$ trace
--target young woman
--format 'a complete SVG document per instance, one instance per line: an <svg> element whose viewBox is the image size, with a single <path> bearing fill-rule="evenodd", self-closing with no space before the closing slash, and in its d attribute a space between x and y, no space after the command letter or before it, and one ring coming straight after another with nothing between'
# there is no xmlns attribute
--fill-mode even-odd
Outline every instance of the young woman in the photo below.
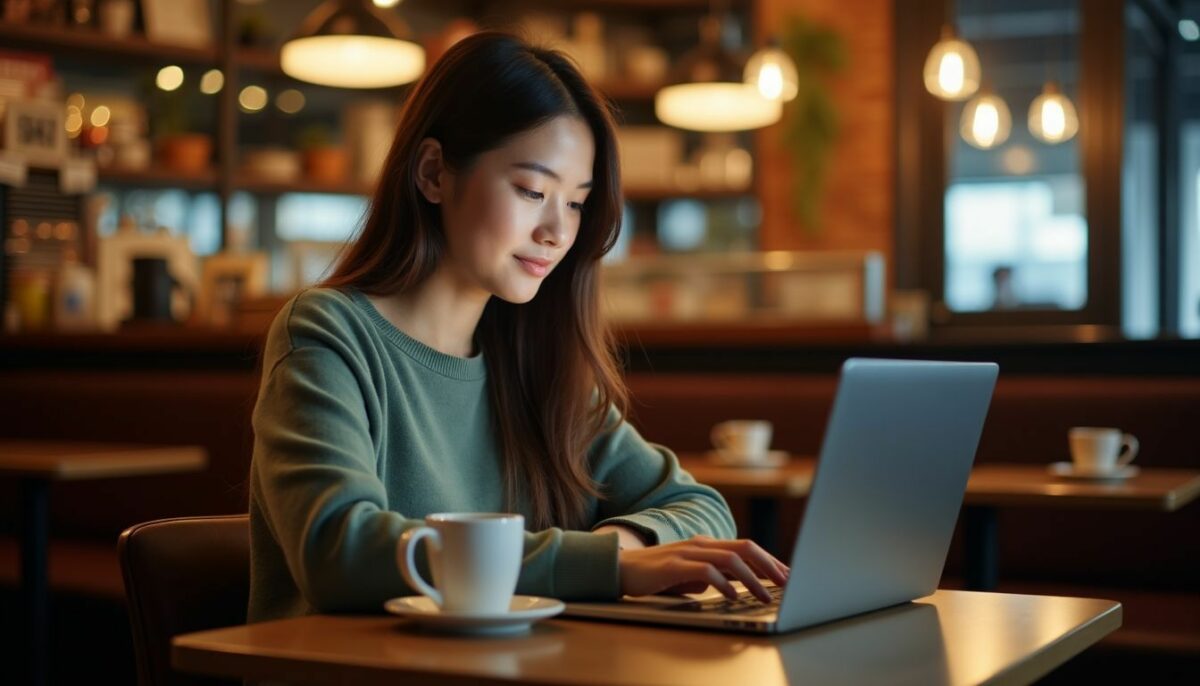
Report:
<svg viewBox="0 0 1200 686"><path fill-rule="evenodd" d="M668 450L647 443L623 418L626 394L598 308L598 265L618 234L621 199L612 117L604 101L560 53L534 48L507 34L485 32L460 41L439 60L411 93L363 228L324 284L297 295L278 315L267 338L262 385L252 421L256 435L250 482L252 562L250 622L314 612L379 611L385 599L411 593L394 562L397 539L429 513L445 511L512 511L524 514L528 531L517 593L572 599L617 599L620 595L703 590L711 584L732 598L736 578L764 600L769 599L759 577L785 583L788 568L750 541L736 539L728 506L714 490L696 483Z"/></svg>

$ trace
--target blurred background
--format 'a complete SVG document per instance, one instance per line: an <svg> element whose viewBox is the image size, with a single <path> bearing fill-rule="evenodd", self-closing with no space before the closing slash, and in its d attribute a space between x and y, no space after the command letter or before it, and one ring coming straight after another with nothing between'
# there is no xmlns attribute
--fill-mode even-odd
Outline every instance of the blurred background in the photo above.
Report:
<svg viewBox="0 0 1200 686"><path fill-rule="evenodd" d="M773 420L776 446L797 455L816 454L839 363L848 356L997 360L1003 373L977 460L1044 464L1067 456L1066 431L1071 425L1115 426L1138 434L1146 468L1199 469L1200 404L1200 0L0 0L0 305L0 438L193 444L205 448L209 467L197 474L52 484L49 509L53 644L95 652L90 659L132 680L132 657L113 542L123 527L159 516L243 512L261 344L268 324L290 295L320 279L360 226L413 80L457 40L485 28L506 28L568 53L617 110L625 203L620 241L604 263L604 303L616 327L634 403L632 418L646 436L683 453L704 453L712 424L731 417ZM1200 672L1200 555L1196 506L1177 513L1014 508L1000 511L1004 588L1117 598L1126 604L1126 626L1055 678L1068 682L1106 676L1183 684ZM17 479L0 480L0 592L5 636L18 636ZM357 36L383 41L330 56L311 40L331 37L334 14ZM802 501L781 504L777 520L784 541L802 518ZM962 581L957 538L944 583ZM750 505L730 498L741 523ZM57 679L79 678L60 663Z"/></svg>

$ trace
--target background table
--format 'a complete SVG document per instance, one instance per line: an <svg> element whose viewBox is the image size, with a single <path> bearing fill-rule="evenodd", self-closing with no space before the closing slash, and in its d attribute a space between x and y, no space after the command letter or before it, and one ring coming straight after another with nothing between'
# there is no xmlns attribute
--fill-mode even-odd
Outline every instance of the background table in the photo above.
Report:
<svg viewBox="0 0 1200 686"><path fill-rule="evenodd" d="M19 478L21 497L21 592L25 625L28 633L28 684L43 685L47 677L49 600L47 560L49 517L49 486L52 481L98 479L196 471L204 468L208 459L203 448L192 446L162 446L44 441L24 441L2 440L0 444L0 477Z"/></svg>
<svg viewBox="0 0 1200 686"><path fill-rule="evenodd" d="M187 634L173 639L172 663L175 669L212 675L315 683L398 684L536 683L541 685L696 686L750 683L763 686L794 683L834 684L903 683L930 685L1032 683L1120 626L1122 607L1113 601L941 590L920 601L784 635L767 637L556 618L536 624L529 635L509 638L467 638L430 636L400 618L317 615Z"/></svg>
<svg viewBox="0 0 1200 686"><path fill-rule="evenodd" d="M1070 480L1050 474L1044 464L984 464L974 467L964 495L964 540L966 551L965 583L970 590L990 590L996 587L998 577L998 527L997 508L1026 506L1142 510L1173 512L1200 497L1200 470L1142 469L1138 475L1123 481L1092 481ZM701 454L680 455L681 464L700 482L711 486L728 496L749 498L749 536L777 555L781 549L778 532L779 500L804 498L808 495L816 465L815 458L793 457L785 466L772 469L731 468L713 465Z"/></svg>

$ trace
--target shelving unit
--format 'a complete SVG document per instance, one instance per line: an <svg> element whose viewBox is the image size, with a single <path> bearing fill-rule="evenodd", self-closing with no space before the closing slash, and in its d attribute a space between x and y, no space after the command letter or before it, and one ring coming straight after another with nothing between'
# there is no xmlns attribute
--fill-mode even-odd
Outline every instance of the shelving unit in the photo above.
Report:
<svg viewBox="0 0 1200 686"><path fill-rule="evenodd" d="M113 59L133 62L149 60L156 62L216 66L219 56L217 47L199 48L170 45L151 41L142 36L131 35L121 39L112 38L98 31L78 30L33 24L16 24L0 21L0 43L9 48L53 53L57 56L68 56L94 58L98 56Z"/></svg>
<svg viewBox="0 0 1200 686"><path fill-rule="evenodd" d="M242 114L237 104L236 89L262 78L291 80L280 69L278 50L239 46L234 39L236 0L217 0L214 46L199 48L157 43L135 33L119 40L95 30L0 22L0 43L9 48L45 53L54 57L157 68L171 63L193 69L217 68L226 74L225 87L212 102L216 109L213 128L206 131L214 137L213 167L199 174L186 174L155 167L142 170L101 169L97 178L104 185L131 188L176 188L198 192L216 192L222 213L222 245L228 241L229 229L226 213L231 194L244 191L266 198L288 193L321 193L369 196L374 184L349 180L345 183L329 184L302 179L286 182L254 178L244 174L237 165ZM709 10L711 0L530 0L527 5L563 11L592 10L613 13L638 13L653 16L657 13L684 11L699 13ZM643 215L653 214L653 204L679 198L709 201L754 196L755 189L685 190L678 188L627 188L626 200L643 205ZM615 78L596 87L619 104L645 113L660 86ZM409 87L403 86L366 92L400 99ZM732 0L726 4L733 11L752 12L754 0ZM295 81L297 88L322 90L326 87ZM272 236L263 236L263 244L277 242ZM275 213L267 211L268 222ZM344 91L356 95L363 91Z"/></svg>

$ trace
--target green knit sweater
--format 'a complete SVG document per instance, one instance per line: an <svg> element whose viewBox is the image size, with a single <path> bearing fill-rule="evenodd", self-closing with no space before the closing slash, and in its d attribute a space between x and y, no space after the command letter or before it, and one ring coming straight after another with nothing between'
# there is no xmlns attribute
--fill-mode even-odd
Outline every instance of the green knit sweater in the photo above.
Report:
<svg viewBox="0 0 1200 686"><path fill-rule="evenodd" d="M264 353L263 377L253 419L255 442L250 475L251 582L248 618L251 622L318 612L379 611L387 598L415 593L404 583L394 559L397 539L431 512L512 510L530 516L526 505L504 506L501 461L493 433L484 356L462 358L443 354L408 336L386 320L360 292L317 288L304 291L286 304L271 326ZM588 464L605 497L587 503L589 530L611 522L628 525L652 543L667 543L700 534L729 539L735 532L727 505L717 492L694 481L667 449L646 442L627 422L613 414L616 428L600 436L589 449ZM553 529L527 533L517 593L571 599L616 599L619 595L617 535Z"/></svg>

